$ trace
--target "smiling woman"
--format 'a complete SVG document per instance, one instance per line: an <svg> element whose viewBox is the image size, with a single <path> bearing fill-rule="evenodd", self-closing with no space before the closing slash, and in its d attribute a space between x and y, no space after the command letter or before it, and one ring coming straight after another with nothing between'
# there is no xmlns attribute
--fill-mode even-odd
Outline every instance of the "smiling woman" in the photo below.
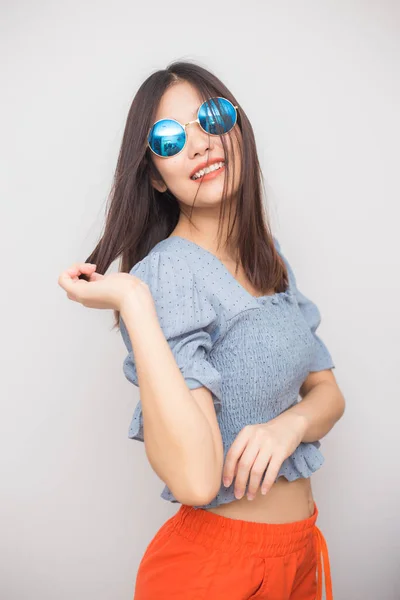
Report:
<svg viewBox="0 0 400 600"><path fill-rule="evenodd" d="M229 180L225 177L225 173L230 176L229 165L241 164L240 129L236 126L239 114L237 105L225 98L210 95L204 102L198 90L188 81L177 82L168 88L161 99L155 115L155 121L149 131L148 144L152 154L152 160L159 175L159 179L154 178L153 183L156 189L162 193L168 192L190 209L194 204L193 187L183 183L183 178L197 183L196 206L201 207L205 203L214 207L228 202L228 196L232 199L237 192L239 185L240 167L236 173L236 179L233 173ZM208 181L215 181L212 188L202 190L199 185ZM197 111L197 119L186 121L183 117ZM181 120L169 118L172 113L182 115ZM209 167L218 163L223 165L217 170ZM200 158L206 154L205 160ZM214 201L219 197L219 203Z"/></svg>
<svg viewBox="0 0 400 600"><path fill-rule="evenodd" d="M123 367L125 377L141 391L127 435L144 443L150 465L165 484L161 498L181 505L177 513L160 528L144 553L136 579L135 599L206 597L210 600L249 598L291 600L322 598L322 553L325 560L326 600L332 599L328 554L324 538L316 523L318 512L311 489L311 475L324 464L319 439L332 428L343 412L343 399L332 372L335 367L328 348L316 332L322 316L317 306L299 290L294 273L276 238L272 234L263 202L262 179L253 130L244 109L221 80L203 67L179 61L149 76L140 87L129 110L103 236L84 265L75 265L58 279L70 298L89 307L113 309L127 352ZM117 257L121 257L119 273L103 274Z"/></svg>

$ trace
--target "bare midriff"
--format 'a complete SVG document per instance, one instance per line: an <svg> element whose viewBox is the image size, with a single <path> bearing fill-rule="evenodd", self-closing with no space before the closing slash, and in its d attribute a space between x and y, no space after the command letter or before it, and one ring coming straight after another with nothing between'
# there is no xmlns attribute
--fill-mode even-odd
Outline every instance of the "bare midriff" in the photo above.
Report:
<svg viewBox="0 0 400 600"><path fill-rule="evenodd" d="M314 512L314 501L311 486L311 482L310 478L300 478L293 481L288 481L285 477L280 477L265 496L261 494L261 486L259 486L257 493L253 500L249 501L246 495L229 503L223 504L219 506L205 509L216 514L230 518L263 523L285 523L303 520L310 517Z"/></svg>

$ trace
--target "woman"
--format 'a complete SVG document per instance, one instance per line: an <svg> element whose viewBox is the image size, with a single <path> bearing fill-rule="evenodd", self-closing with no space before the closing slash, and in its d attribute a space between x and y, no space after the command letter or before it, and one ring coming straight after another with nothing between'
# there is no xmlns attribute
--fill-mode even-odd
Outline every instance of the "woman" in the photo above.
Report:
<svg viewBox="0 0 400 600"><path fill-rule="evenodd" d="M316 333L320 320L319 309L297 287L293 271L269 225L263 209L262 179L253 132L244 110L224 84L208 70L191 63L178 62L151 75L138 89L127 118L104 234L86 263L76 264L60 275L59 282L70 298L88 307L113 309L128 351L124 366L125 376L141 390L128 436L145 443L146 454L152 467L165 484L161 497L182 506L159 530L148 546L138 569L134 599L138 600L162 598L303 600L322 597L322 553L328 600L332 597L328 555L323 535L316 525L318 513L309 478L323 463L319 439L328 433L344 412L344 398L335 381L331 354ZM121 255L120 273L103 275L113 260Z"/></svg>

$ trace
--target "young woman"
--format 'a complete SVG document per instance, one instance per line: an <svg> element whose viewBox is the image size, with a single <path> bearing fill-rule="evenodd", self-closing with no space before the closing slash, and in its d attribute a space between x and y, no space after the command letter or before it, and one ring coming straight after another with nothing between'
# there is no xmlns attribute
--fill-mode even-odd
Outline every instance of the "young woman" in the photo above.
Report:
<svg viewBox="0 0 400 600"><path fill-rule="evenodd" d="M103 236L86 263L76 264L60 275L59 282L70 299L92 308L113 309L128 351L123 367L126 377L141 390L128 436L145 443L146 455L165 485L161 497L182 504L176 514L164 523L145 550L137 575L134 599L237 600L309 600L322 597L322 572L324 567L327 600L332 598L328 553L324 537L316 524L318 509L313 498L310 477L323 463L319 439L328 433L344 412L344 399L332 372L334 365L328 349L316 333L321 317L318 307L298 289L294 273L268 223L262 199L262 179L252 127L242 107L224 84L209 71L192 63L178 62L149 76L137 92L129 111ZM113 260L121 256L120 272L104 275Z"/></svg>

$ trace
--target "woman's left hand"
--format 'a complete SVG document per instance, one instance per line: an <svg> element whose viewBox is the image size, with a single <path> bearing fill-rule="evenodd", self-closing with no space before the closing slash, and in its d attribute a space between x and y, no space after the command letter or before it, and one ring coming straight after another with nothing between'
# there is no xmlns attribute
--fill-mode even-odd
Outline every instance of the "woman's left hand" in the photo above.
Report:
<svg viewBox="0 0 400 600"><path fill-rule="evenodd" d="M236 473L235 495L238 500L243 496L250 473L251 473L247 496L249 499L253 499L260 485L262 475L268 466L262 485L262 493L266 494L274 484L283 461L292 454L301 442L305 432L306 424L305 418L301 415L288 412L284 412L277 417L266 423L248 425L241 430L226 455L223 471L224 486L229 487Z"/></svg>

